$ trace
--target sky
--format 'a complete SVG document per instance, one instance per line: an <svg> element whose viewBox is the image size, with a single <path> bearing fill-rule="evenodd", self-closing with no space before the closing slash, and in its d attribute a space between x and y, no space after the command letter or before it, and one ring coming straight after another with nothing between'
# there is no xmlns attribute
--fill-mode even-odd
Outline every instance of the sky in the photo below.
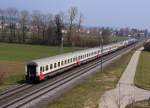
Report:
<svg viewBox="0 0 150 108"><path fill-rule="evenodd" d="M88 26L103 26L107 27L107 26L116 28L125 27L131 27L143 29L147 29L146 28L150 30L150 0L0 0L0 8L5 9L11 7L16 8L19 10L27 10L32 12L34 10L39 10L45 13L51 13L55 14L61 11L67 13L67 11L70 7L74 6L78 8L79 12L83 13L84 17L84 20L83 25Z"/></svg>

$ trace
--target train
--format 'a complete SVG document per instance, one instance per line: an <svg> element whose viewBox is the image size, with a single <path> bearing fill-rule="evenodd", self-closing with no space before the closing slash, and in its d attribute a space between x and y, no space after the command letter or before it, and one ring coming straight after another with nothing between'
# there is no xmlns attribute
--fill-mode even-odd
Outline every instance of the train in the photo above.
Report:
<svg viewBox="0 0 150 108"><path fill-rule="evenodd" d="M111 53L128 46L138 41L135 39L129 39L127 40L126 40L119 42L108 45L106 45L102 47L89 48L82 50L72 52L68 53L60 54L55 56L38 59L32 61L26 64L25 69L25 76L27 81L41 81L48 78L52 77L67 70L76 66L78 66L82 64L96 59L101 58L101 57Z"/></svg>

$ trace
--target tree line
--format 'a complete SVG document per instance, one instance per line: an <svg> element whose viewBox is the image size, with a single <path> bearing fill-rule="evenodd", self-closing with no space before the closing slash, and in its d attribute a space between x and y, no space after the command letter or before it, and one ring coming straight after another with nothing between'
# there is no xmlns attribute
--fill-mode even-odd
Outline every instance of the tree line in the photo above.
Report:
<svg viewBox="0 0 150 108"><path fill-rule="evenodd" d="M30 12L26 10L18 11L17 9L13 8L4 9L0 9L0 42L19 43L42 44L49 45L61 45L61 44L63 40L65 45L80 46L97 46L100 40L99 33L100 31L98 30L95 32L88 35L84 33L81 33L82 25L84 18L82 13L80 13L76 7L71 7L68 11L67 15L66 16L64 12L60 12L54 15L50 13L45 14L41 12L36 10L32 12ZM106 35L104 39L104 41L109 41L109 37L107 36L111 34L109 30L105 30L102 34Z"/></svg>

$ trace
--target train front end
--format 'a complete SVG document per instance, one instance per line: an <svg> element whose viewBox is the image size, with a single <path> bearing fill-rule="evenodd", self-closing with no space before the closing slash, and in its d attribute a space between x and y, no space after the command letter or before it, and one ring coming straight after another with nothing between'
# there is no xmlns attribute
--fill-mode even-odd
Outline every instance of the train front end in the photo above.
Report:
<svg viewBox="0 0 150 108"><path fill-rule="evenodd" d="M37 75L37 64L35 63L30 63L26 65L26 71L25 76L27 81L32 82L38 81L39 79L39 77Z"/></svg>

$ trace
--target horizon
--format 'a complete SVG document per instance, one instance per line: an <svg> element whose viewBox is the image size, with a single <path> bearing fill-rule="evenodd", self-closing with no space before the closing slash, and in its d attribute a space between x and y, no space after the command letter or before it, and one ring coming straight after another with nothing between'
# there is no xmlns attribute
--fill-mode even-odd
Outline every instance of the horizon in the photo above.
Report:
<svg viewBox="0 0 150 108"><path fill-rule="evenodd" d="M19 10L27 10L31 12L34 10L38 10L44 13L50 13L55 14L62 11L63 12L66 14L67 14L68 9L73 6L77 7L79 12L83 13L84 17L84 20L83 25L87 27L106 27L119 28L123 28L130 27L128 28L146 29L150 30L150 24L149 20L150 16L147 12L150 8L149 9L148 5L150 2L150 1L146 0L138 0L140 1L132 0L133 1L126 0L122 1L118 0L111 1L105 0L95 0L91 1L79 0L74 1L72 0L67 0L61 1L55 0L47 1L49 0L42 1L38 0L34 1L36 0L29 1L31 0L19 0L21 1L15 0L12 1L8 0L4 0L6 1L1 0L1 4L0 5L2 9L13 8L15 8Z"/></svg>

